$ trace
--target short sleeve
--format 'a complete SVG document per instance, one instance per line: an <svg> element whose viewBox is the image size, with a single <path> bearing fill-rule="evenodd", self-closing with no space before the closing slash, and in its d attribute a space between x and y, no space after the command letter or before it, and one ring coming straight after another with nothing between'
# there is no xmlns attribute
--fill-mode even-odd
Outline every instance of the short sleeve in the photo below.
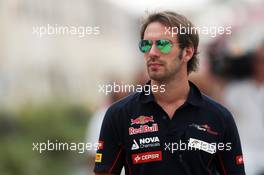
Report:
<svg viewBox="0 0 264 175"><path fill-rule="evenodd" d="M124 152L124 146L122 140L122 131L121 127L122 123L121 122L118 118L119 115L111 106L107 111L104 118L101 128L96 155L95 159L95 163L94 172L97 173L103 173L120 174L121 171L124 164L125 157Z"/></svg>
<svg viewBox="0 0 264 175"><path fill-rule="evenodd" d="M238 131L234 120L232 114L228 111L226 111L225 114L224 118L225 126L225 130L224 134L223 139L224 144L228 146L224 150L218 151L216 158L217 160L217 166L221 175L245 175L244 165L243 158L242 150Z"/></svg>

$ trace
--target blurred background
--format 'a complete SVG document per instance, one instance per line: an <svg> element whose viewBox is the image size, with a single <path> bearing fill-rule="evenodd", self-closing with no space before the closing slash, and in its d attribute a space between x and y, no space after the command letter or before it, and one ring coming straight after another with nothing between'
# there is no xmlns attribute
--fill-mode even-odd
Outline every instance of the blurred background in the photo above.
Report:
<svg viewBox="0 0 264 175"><path fill-rule="evenodd" d="M259 175L264 173L264 104L264 2L260 0L192 0L178 2L174 0L153 1L143 0L138 1L124 0L53 0L0 0L0 175L83 175L92 174L94 155L94 149L79 153L75 151L48 151L41 153L33 150L32 143L49 141L58 142L86 142L93 143L97 142L101 123L106 109L113 102L123 97L126 93L117 93L106 95L98 90L100 85L115 82L131 84L143 84L148 80L145 70L143 56L138 49L140 19L148 12L156 10L172 10L186 16L197 26L231 26L232 34L212 36L204 34L200 35L200 67L198 72L192 73L190 77L200 88L204 93L212 97L229 108L234 115L240 134L244 155L247 175ZM84 36L72 33L39 35L41 26L89 27L89 31Z"/></svg>

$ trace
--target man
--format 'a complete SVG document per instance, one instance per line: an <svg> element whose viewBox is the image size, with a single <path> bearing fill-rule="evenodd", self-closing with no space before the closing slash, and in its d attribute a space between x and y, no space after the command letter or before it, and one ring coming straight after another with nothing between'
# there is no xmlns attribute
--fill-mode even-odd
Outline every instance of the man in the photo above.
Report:
<svg viewBox="0 0 264 175"><path fill-rule="evenodd" d="M148 73L151 80L147 85L151 85L152 93L148 96L144 91L140 93L135 93L119 101L111 106L106 113L101 129L98 150L96 155L94 171L96 175L103 175L119 174L124 165L126 175L214 175L218 174L225 175L241 175L245 174L239 136L233 118L227 109L201 93L195 85L188 80L188 74L197 69L197 51L199 39L197 32L193 31L186 32L188 27L193 27L190 21L183 16L172 12L165 11L149 15L142 25L139 47L144 54ZM166 91L154 91L153 86L160 87L163 85Z"/></svg>

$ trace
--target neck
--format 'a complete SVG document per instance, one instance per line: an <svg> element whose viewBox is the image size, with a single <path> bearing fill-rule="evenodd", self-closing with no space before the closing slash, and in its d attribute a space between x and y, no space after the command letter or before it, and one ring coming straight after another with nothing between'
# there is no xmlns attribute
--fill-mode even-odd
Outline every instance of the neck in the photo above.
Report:
<svg viewBox="0 0 264 175"><path fill-rule="evenodd" d="M165 85L165 92L161 92L157 91L158 92L153 92L153 94L155 98L158 103L167 104L178 103L176 102L182 101L186 101L187 97L188 97L189 89L190 89L188 81L188 76L186 75L187 76L175 77L167 81L159 81L151 80L151 85L156 85L160 87L161 85Z"/></svg>

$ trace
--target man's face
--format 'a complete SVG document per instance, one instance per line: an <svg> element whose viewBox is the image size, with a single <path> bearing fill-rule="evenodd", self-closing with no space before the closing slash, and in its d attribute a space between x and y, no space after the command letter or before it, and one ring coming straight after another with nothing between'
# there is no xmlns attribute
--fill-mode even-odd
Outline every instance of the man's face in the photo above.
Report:
<svg viewBox="0 0 264 175"><path fill-rule="evenodd" d="M169 53L165 54L161 53L154 43L151 48L149 52L145 53L144 56L147 65L147 69L150 79L161 82L164 81L168 80L174 77L182 68L184 63L182 59L181 60L182 55L182 51L179 47L179 43L178 43L176 35L172 36L171 35L170 33L165 30L166 29L164 25L158 22L151 22L147 27L144 33L144 40L150 40L155 41L161 39L166 39L174 42L171 50Z"/></svg>

